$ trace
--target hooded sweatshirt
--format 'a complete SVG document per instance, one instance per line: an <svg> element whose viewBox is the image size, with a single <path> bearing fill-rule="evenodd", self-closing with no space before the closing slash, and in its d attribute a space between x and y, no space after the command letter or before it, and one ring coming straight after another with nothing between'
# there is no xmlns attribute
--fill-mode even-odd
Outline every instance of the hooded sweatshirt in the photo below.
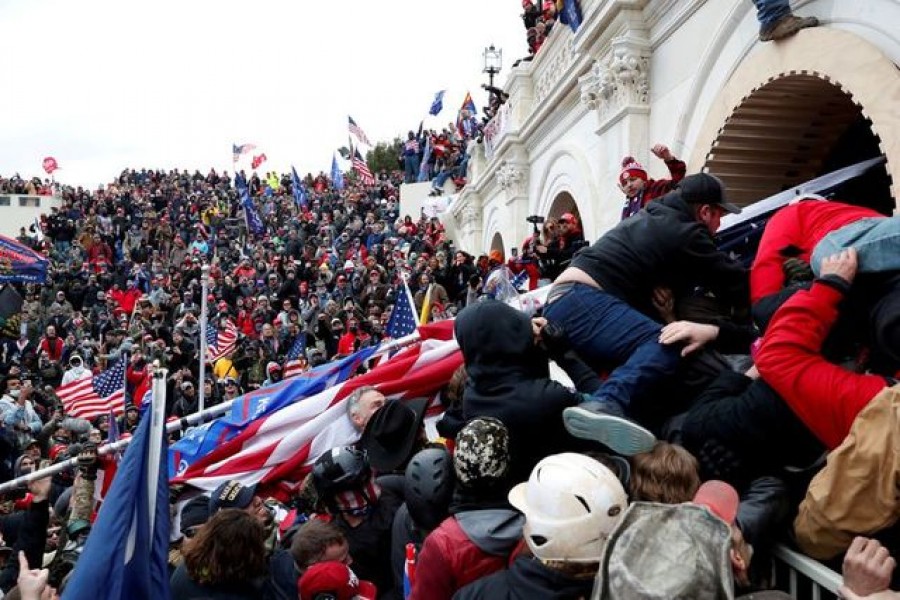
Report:
<svg viewBox="0 0 900 600"><path fill-rule="evenodd" d="M578 579L565 575L546 566L536 559L528 556L519 556L508 570L501 571L470 584L453 596L453 600L529 600L539 598L545 600L578 600L591 597L595 578Z"/></svg>
<svg viewBox="0 0 900 600"><path fill-rule="evenodd" d="M564 429L561 411L582 401L582 395L550 379L547 353L534 343L531 321L528 316L501 302L489 300L480 302L461 311L455 322L455 333L464 357L468 378L463 397L463 416L465 421L482 415L500 419L508 429L510 444L510 476L512 481L525 481L538 461L547 455L583 447ZM562 365L582 391L593 391L599 382L579 360L576 365Z"/></svg>

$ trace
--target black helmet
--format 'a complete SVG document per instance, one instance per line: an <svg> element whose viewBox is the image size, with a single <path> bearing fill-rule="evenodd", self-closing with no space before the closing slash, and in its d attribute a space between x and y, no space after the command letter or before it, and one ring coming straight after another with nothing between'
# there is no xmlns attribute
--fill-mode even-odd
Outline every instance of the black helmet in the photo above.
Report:
<svg viewBox="0 0 900 600"><path fill-rule="evenodd" d="M327 502L330 497L336 493L360 488L369 478L371 471L365 452L350 446L333 448L322 454L316 461L312 471L313 483L319 497Z"/></svg>
<svg viewBox="0 0 900 600"><path fill-rule="evenodd" d="M448 450L444 447L430 447L417 452L410 461L405 472L405 494L408 511L413 521L421 530L430 531L437 527L447 516L450 502L453 496L455 480L453 460Z"/></svg>

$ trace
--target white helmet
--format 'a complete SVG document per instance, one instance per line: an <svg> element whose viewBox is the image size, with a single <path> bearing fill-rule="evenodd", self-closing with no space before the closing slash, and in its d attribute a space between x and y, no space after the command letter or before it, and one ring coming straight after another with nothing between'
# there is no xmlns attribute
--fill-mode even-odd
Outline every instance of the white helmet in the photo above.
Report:
<svg viewBox="0 0 900 600"><path fill-rule="evenodd" d="M534 556L542 560L573 562L599 561L608 537L627 509L627 496L617 477L603 464L582 454L564 453L546 457L534 467L528 482L516 485L509 493L509 502L525 515L524 537Z"/></svg>

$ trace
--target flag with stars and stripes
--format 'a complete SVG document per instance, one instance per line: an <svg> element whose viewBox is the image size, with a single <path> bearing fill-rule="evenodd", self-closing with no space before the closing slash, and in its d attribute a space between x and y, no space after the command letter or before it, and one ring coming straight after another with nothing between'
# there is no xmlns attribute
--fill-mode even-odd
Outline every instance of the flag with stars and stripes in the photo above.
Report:
<svg viewBox="0 0 900 600"><path fill-rule="evenodd" d="M111 410L115 415L124 413L125 381L125 357L118 360L108 369L97 375L74 381L56 389L56 393L62 402L65 412L68 416L88 419L92 419L103 414L108 414Z"/></svg>
<svg viewBox="0 0 900 600"><path fill-rule="evenodd" d="M366 162L360 154L358 150L356 150L352 159L352 167L354 171L356 171L359 176L361 182L365 185L373 185L375 182L375 178Z"/></svg>
<svg viewBox="0 0 900 600"><path fill-rule="evenodd" d="M243 144L241 145L233 144L233 162L237 162L241 155L248 153L257 148L254 144Z"/></svg>
<svg viewBox="0 0 900 600"><path fill-rule="evenodd" d="M231 321L226 319L223 327L219 328L210 322L207 327L207 353L209 362L214 362L220 358L230 354L235 350L237 341L237 330L235 326Z"/></svg>
<svg viewBox="0 0 900 600"><path fill-rule="evenodd" d="M299 375L303 372L301 364L299 360L300 356L305 356L306 344L306 333L302 332L297 337L286 355L286 361L284 365L283 378L286 379Z"/></svg>
<svg viewBox="0 0 900 600"><path fill-rule="evenodd" d="M398 288L397 299L391 313L385 332L390 338L397 339L409 335L415 332L417 327L417 320L411 294L405 282Z"/></svg>
<svg viewBox="0 0 900 600"><path fill-rule="evenodd" d="M372 145L368 138L364 132L361 128L352 118L353 117L348 116L348 124L349 132L358 139L360 143L364 144L371 147Z"/></svg>

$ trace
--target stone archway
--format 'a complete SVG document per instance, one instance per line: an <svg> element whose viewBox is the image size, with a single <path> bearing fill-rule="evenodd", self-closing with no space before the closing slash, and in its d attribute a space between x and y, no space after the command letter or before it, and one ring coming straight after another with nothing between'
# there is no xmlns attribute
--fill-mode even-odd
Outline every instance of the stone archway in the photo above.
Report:
<svg viewBox="0 0 900 600"><path fill-rule="evenodd" d="M730 185L735 185L736 199L745 203L765 197L767 189L776 192L793 182L853 162L854 154L848 147L853 139L871 151L874 145L888 159L880 184L881 194L900 176L900 104L892 100L900 96L900 73L894 63L877 47L858 35L834 28L821 27L808 30L781 44L764 44L734 66L728 79L709 101L695 107L693 112L702 123L693 140L689 172L704 168L724 176ZM763 121L774 121L780 142L772 144L767 139L773 132ZM756 140L741 149L738 134L741 130L745 142L756 136ZM760 181L772 167L777 171L765 185ZM840 121L830 125L827 121L831 115ZM803 148L803 139L810 140L810 148Z"/></svg>
<svg viewBox="0 0 900 600"><path fill-rule="evenodd" d="M500 232L497 232L493 235L490 246L490 251L499 250L504 257L506 257L505 247L502 236Z"/></svg>
<svg viewBox="0 0 900 600"><path fill-rule="evenodd" d="M548 211L547 218L557 218L565 213L572 213L581 220L581 216L576 202L571 193L567 191L562 191L556 195Z"/></svg>
<svg viewBox="0 0 900 600"><path fill-rule="evenodd" d="M841 86L818 74L795 73L774 78L751 92L725 121L706 158L704 169L720 177L725 183L732 201L743 206L837 169L881 155L880 140L859 105ZM842 186L837 195L843 200L866 205L890 215L894 208L890 187L890 178L884 166L879 166L864 177Z"/></svg>

